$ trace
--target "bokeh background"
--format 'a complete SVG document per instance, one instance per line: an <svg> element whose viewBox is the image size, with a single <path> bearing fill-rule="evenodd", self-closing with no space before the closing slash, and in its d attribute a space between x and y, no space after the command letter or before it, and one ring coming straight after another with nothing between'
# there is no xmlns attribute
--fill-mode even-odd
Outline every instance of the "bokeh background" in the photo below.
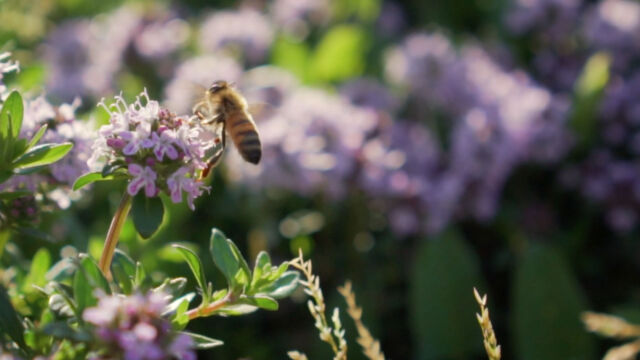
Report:
<svg viewBox="0 0 640 360"><path fill-rule="evenodd" d="M278 261L292 258L300 247L313 262L330 306L344 305L335 288L351 278L367 323L390 359L483 359L482 337L474 316L473 285L489 294L492 319L506 359L596 359L611 345L585 332L578 315L586 309L605 311L640 321L640 248L637 242L640 201L640 3L635 0L404 0L144 1L0 0L0 50L11 51L22 67L18 74L5 74L5 81L35 99L30 113L36 119L50 103L76 110L78 125L62 135L76 144L74 152L47 180L70 184L84 170L95 129L108 118L96 103L121 92L130 101L144 89L174 112L187 114L200 88L219 78L234 81L251 103L264 104L256 117L264 147L262 163L257 167L243 162L232 146L210 180L212 191L196 201L196 211L165 201L168 209L162 229L150 240L137 239L132 223L127 223L120 243L160 281L168 275L188 275L188 267L168 244L191 241L205 254L211 226L220 228L251 257L266 248ZM317 359L329 358L329 350L318 338L300 292L274 313L261 312L244 317L198 319L189 328L224 341L226 346L199 353L201 359L284 359L287 350L298 349ZM47 247L56 255L68 244L97 256L124 184L96 183L91 191L53 193L42 203L34 231L12 236L13 248L3 254L3 263L28 260L39 247ZM349 358L361 358L349 320L343 318L351 337ZM205 255L208 275L223 287L223 279Z"/></svg>

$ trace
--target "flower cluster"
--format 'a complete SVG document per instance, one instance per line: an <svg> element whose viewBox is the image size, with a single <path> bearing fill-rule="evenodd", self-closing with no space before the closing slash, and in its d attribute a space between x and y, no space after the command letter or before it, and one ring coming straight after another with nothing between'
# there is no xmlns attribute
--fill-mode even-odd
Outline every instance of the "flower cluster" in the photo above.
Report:
<svg viewBox="0 0 640 360"><path fill-rule="evenodd" d="M50 67L48 72L47 89L50 94L67 102L77 96L98 98L114 92L115 80L122 69L127 57L132 57L140 61L149 61L158 68L158 72L170 73L172 65L169 55L181 49L187 42L189 35L188 25L168 10L154 6L150 9L144 9L126 4L103 17L91 21L87 19L68 20L56 28L48 37L43 48L45 61Z"/></svg>
<svg viewBox="0 0 640 360"><path fill-rule="evenodd" d="M71 142L74 146L70 152L61 160L49 166L46 171L35 174L13 176L0 186L1 190L26 190L34 192L42 189L47 193L47 197L55 201L62 208L68 208L74 195L69 189L77 178L88 171L87 161L94 138L92 123L78 120L75 113L80 104L80 100L76 99L71 103L64 103L59 106L52 105L43 95L30 99L24 99L24 112L22 125L19 137L26 140L31 139L41 127L48 126L40 142L53 144ZM6 62L8 63L0 63L0 68L5 64L3 71L9 71L18 69L17 63ZM0 90L0 98L3 94Z"/></svg>
<svg viewBox="0 0 640 360"><path fill-rule="evenodd" d="M193 341L188 335L177 333L173 330L168 320L164 319L161 315L167 304L161 294L151 292L145 296L141 295L121 296L117 295L101 297L96 307L86 309L83 314L84 320L95 326L95 336L103 346L98 350L101 356L108 358L115 358L135 360L196 359Z"/></svg>
<svg viewBox="0 0 640 360"><path fill-rule="evenodd" d="M640 220L640 197L635 195L640 187L635 179L637 165L632 158L640 153L640 75L635 65L640 59L640 6L637 2L626 0L609 0L592 3L572 0L558 1L522 1L508 13L507 24L513 28L518 22L512 20L523 17L528 19L519 32L542 45L532 60L532 66L536 71L537 80L555 89L558 96L568 96L573 90L573 85L580 71L590 56L596 52L606 51L612 59L609 80L595 116L599 127L598 135L590 146L590 152L583 158L565 166L560 173L560 181L572 189L579 190L587 200L600 204L605 210L605 218L613 229L623 232L631 230ZM555 27L550 22L561 22L562 31L555 32L555 36L550 36L549 30ZM553 16L530 16L533 14L556 14ZM528 9L522 8L526 2Z"/></svg>
<svg viewBox="0 0 640 360"><path fill-rule="evenodd" d="M190 208L194 209L193 201L208 189L202 182L198 181L199 172L207 166L204 160L206 153L214 144L213 135L195 124L186 117L181 117L159 106L159 102L150 100L145 90L133 104L128 104L121 96L117 96L115 103L110 106L100 103L110 114L110 124L102 126L99 131L99 136L93 145L93 154L89 160L90 166L95 169L103 168L124 169L130 181L127 187L128 193L133 196L142 190L147 197L155 197L162 191L169 195L174 203L182 202L184 192Z"/></svg>
<svg viewBox="0 0 640 360"><path fill-rule="evenodd" d="M377 117L374 111L352 105L340 97L334 96L319 90L301 87L284 98L282 103L274 115L260 122L260 134L263 147L263 157L262 166L258 168L247 165L237 158L230 170L243 179L257 186L285 189L302 194L308 194L324 190L328 195L341 196L346 193L349 181L355 178L358 164L357 160L368 133L374 129L377 123Z"/></svg>

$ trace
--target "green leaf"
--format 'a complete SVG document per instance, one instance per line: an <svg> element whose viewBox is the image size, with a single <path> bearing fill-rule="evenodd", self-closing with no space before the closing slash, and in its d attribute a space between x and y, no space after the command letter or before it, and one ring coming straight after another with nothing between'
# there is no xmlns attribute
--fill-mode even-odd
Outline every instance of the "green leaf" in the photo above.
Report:
<svg viewBox="0 0 640 360"><path fill-rule="evenodd" d="M275 42L272 48L272 55L271 60L272 64L276 65L289 71L300 79L306 79L308 71L310 52L308 47L305 42L296 40L285 36L280 36Z"/></svg>
<svg viewBox="0 0 640 360"><path fill-rule="evenodd" d="M187 313L189 306L190 301L195 297L195 293L190 293L178 299L177 299L168 305L167 309L163 312L163 316L167 316L175 311L171 319L172 324L179 329L184 329L189 321L189 317Z"/></svg>
<svg viewBox="0 0 640 360"><path fill-rule="evenodd" d="M515 357L524 360L537 360L594 359L595 351L593 337L585 331L580 321L580 314L587 309L585 299L576 280L571 274L568 267L556 251L550 247L540 245L529 249L516 270L513 289L513 332L515 339Z"/></svg>
<svg viewBox="0 0 640 360"><path fill-rule="evenodd" d="M31 148L37 144L47 130L48 126L47 124L43 124L38 130L34 136L32 137L27 145L27 149Z"/></svg>
<svg viewBox="0 0 640 360"><path fill-rule="evenodd" d="M196 294L195 292L190 292L176 299L169 304L163 311L162 315L165 316L170 314L174 312L174 311L179 312L181 308L185 308L184 311L188 308L188 304L195 298ZM186 301L186 305L182 304Z"/></svg>
<svg viewBox="0 0 640 360"><path fill-rule="evenodd" d="M471 358L482 350L482 338L478 332L476 319L473 315L477 307L470 290L475 286L482 287L483 283L476 255L457 232L448 231L435 238L424 241L418 251L410 284L410 311L415 343L419 345L419 359L438 359L442 358L459 359Z"/></svg>
<svg viewBox="0 0 640 360"><path fill-rule="evenodd" d="M134 261L125 253L118 249L116 249L114 255L111 265L111 270L114 280L119 286L125 294L131 294L134 289L134 283L133 283L136 271L136 266Z"/></svg>
<svg viewBox="0 0 640 360"><path fill-rule="evenodd" d="M189 266L201 290L203 298L203 302L207 303L209 300L209 292L206 278L204 270L201 261L197 255L191 250L181 245L173 245L174 248L179 251Z"/></svg>
<svg viewBox="0 0 640 360"><path fill-rule="evenodd" d="M299 279L299 271L288 271L275 281L271 284L259 290L263 292L273 298L278 299L284 298L288 296L298 287Z"/></svg>
<svg viewBox="0 0 640 360"><path fill-rule="evenodd" d="M164 206L162 200L158 197L149 198L142 192L134 197L131 211L134 225L140 236L146 239L151 237L155 233L162 223L164 212Z"/></svg>
<svg viewBox="0 0 640 360"><path fill-rule="evenodd" d="M19 191L0 192L0 200L11 200L33 194L32 192L19 190Z"/></svg>
<svg viewBox="0 0 640 360"><path fill-rule="evenodd" d="M101 181L106 181L115 179L115 176L113 174L105 176L103 176L101 172L91 172L81 176L77 178L73 185L73 191L77 190L94 182Z"/></svg>
<svg viewBox="0 0 640 360"><path fill-rule="evenodd" d="M278 310L278 302L274 299L268 296L264 295L256 295L248 297L239 300L238 303L252 305L266 310L273 311Z"/></svg>
<svg viewBox="0 0 640 360"><path fill-rule="evenodd" d="M80 312L87 308L97 304L97 300L94 294L94 289L101 289L106 295L111 293L109 285L107 281L98 266L93 259L87 256L81 258L77 271L75 274L73 283L74 297Z"/></svg>
<svg viewBox="0 0 640 360"><path fill-rule="evenodd" d="M0 286L0 334L6 334L24 350L26 346L23 335L25 329L8 296L4 287Z"/></svg>
<svg viewBox="0 0 640 360"><path fill-rule="evenodd" d="M51 256L46 248L40 248L36 253L33 258L30 268L29 272L23 283L22 291L31 292L33 286L38 286L43 287L46 283L46 275L51 265Z"/></svg>
<svg viewBox="0 0 640 360"><path fill-rule="evenodd" d="M4 102L2 109L0 112L0 138L13 140L17 138L20 132L22 124L24 108L23 109L24 104L21 96L17 91L13 91Z"/></svg>
<svg viewBox="0 0 640 360"><path fill-rule="evenodd" d="M605 86L609 83L611 59L609 55L602 53L596 53L589 58L582 71L575 85L574 94L573 106L569 124L577 135L578 139L578 145L582 148L587 147L592 143L594 138L597 134L597 111Z"/></svg>
<svg viewBox="0 0 640 360"><path fill-rule="evenodd" d="M79 342L89 342L92 338L90 334L86 332L81 331L77 331L65 322L60 321L47 324L43 327L42 332L55 338L64 339L68 339Z"/></svg>
<svg viewBox="0 0 640 360"><path fill-rule="evenodd" d="M254 289L259 286L260 283L263 276L268 274L271 270L271 260L269 255L264 251L260 251L256 259L252 276L251 284L251 288Z"/></svg>
<svg viewBox="0 0 640 360"><path fill-rule="evenodd" d="M197 349L207 349L223 345L223 342L219 340L207 337L203 335L193 333L184 331L181 332L181 334L185 334L191 337L194 342Z"/></svg>
<svg viewBox="0 0 640 360"><path fill-rule="evenodd" d="M316 49L310 65L310 74L315 82L328 82L344 80L359 75L364 71L366 63L366 58L369 46L369 39L366 32L360 27L352 25L338 25L330 29L320 41Z"/></svg>
<svg viewBox="0 0 640 360"><path fill-rule="evenodd" d="M68 143L62 143L60 144L44 144L33 147L27 152L16 159L13 163L14 168L21 169L36 167L50 164L59 160L67 154L72 148L74 144Z"/></svg>
<svg viewBox="0 0 640 360"><path fill-rule="evenodd" d="M157 287L152 290L154 292L159 292L165 295L167 295L173 298L181 294L185 287L187 283L187 279L184 277L178 277L174 278L169 278L165 279L161 285Z"/></svg>
<svg viewBox="0 0 640 360"><path fill-rule="evenodd" d="M218 267L225 277L230 288L235 289L239 287L243 287L248 283L250 276L248 266L242 257L239 251L235 245L231 240L226 239L225 235L217 229L213 228L210 242L210 250L214 263Z"/></svg>

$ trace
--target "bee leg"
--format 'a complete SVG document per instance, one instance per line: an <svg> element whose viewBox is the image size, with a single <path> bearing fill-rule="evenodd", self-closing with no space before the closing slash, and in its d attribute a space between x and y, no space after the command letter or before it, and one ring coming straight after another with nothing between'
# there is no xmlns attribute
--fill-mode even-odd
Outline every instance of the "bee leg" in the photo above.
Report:
<svg viewBox="0 0 640 360"><path fill-rule="evenodd" d="M208 161L207 166L201 173L200 180L201 180L207 177L212 169L217 166L222 158L226 144L226 140L225 127L226 123L223 123L222 136L221 134L222 140L222 145L219 151Z"/></svg>

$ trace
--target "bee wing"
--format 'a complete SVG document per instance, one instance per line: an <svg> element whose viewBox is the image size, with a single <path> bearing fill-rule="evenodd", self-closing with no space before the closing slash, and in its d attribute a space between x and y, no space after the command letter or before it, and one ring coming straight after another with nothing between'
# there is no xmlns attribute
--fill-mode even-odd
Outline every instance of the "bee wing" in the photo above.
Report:
<svg viewBox="0 0 640 360"><path fill-rule="evenodd" d="M260 102L253 102L248 105L248 110L252 117L255 122L260 122L265 120L273 116L277 111L276 107L268 103Z"/></svg>

